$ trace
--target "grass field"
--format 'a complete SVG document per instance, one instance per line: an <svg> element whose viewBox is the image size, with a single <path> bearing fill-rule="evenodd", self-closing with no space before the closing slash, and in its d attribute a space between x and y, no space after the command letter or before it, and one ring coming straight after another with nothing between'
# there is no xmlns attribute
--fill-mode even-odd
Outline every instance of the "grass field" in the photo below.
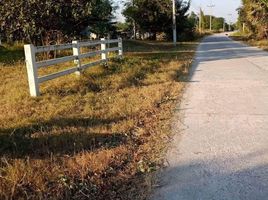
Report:
<svg viewBox="0 0 268 200"><path fill-rule="evenodd" d="M146 199L153 185L153 174L161 166L162 156L170 139L170 126L172 113L181 96L191 61L198 42L181 43L178 47L174 47L169 43L159 43L124 41L125 58L121 60L115 59L106 66L98 66L88 69L79 77L74 74L56 79L41 85L42 96L37 98L29 97L26 71L23 59L23 50L20 46L0 48L0 137L0 199L92 199L99 200L120 199L125 200Z"/></svg>

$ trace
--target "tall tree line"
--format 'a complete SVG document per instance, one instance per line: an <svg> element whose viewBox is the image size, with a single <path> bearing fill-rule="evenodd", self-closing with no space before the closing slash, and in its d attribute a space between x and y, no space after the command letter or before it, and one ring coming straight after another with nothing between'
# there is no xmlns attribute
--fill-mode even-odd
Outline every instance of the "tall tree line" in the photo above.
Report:
<svg viewBox="0 0 268 200"><path fill-rule="evenodd" d="M243 24L244 24L246 28L247 31L253 36L260 39L267 38L268 38L268 0L242 0L242 5L240 9L239 7L239 17L238 24L242 30Z"/></svg>
<svg viewBox="0 0 268 200"><path fill-rule="evenodd" d="M5 0L0 2L0 35L11 41L18 40L22 40L37 44L41 43L44 45L52 43L57 40L68 39L80 36L81 32L82 31L90 26L90 30L98 34L102 34L111 28L111 20L113 17L113 8L111 0L33 0Z"/></svg>
<svg viewBox="0 0 268 200"><path fill-rule="evenodd" d="M129 22L141 33L149 33L152 35L152 39L155 39L157 33L165 33L169 39L172 35L172 0L129 0L126 4L123 13L127 20ZM177 30L179 34L185 34L186 32L190 33L188 35L193 33L193 25L189 22L187 12L190 7L190 0L176 0L175 4L176 6L177 26Z"/></svg>
<svg viewBox="0 0 268 200"><path fill-rule="evenodd" d="M215 31L227 30L227 28L228 24L225 22L225 18L221 17L217 17L212 15L211 17L212 21L212 30ZM209 30L210 28L210 15L205 15L203 11L201 10L200 9L201 15L201 29L204 30Z"/></svg>

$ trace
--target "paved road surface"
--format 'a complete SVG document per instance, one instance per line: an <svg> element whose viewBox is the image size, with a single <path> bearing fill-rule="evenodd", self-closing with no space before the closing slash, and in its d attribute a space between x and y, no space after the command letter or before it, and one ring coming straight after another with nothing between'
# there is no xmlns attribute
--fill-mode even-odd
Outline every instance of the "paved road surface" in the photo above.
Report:
<svg viewBox="0 0 268 200"><path fill-rule="evenodd" d="M192 71L192 76L185 93L183 101L179 107L175 120L174 130L176 134L170 152L166 155L170 166L164 171L160 183L163 186L155 190L152 200L268 200L268 53L253 47L249 47L233 41L222 34L208 37L200 45Z"/></svg>

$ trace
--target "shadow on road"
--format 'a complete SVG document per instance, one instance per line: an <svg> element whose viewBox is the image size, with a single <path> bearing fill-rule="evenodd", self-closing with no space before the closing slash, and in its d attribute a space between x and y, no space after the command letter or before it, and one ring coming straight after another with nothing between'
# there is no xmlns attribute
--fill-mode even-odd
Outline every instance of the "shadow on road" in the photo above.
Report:
<svg viewBox="0 0 268 200"><path fill-rule="evenodd" d="M202 51L198 50L196 59L198 62L202 62L218 60L224 60L241 58L252 57L250 56L259 57L268 56L268 53L259 49L255 47L250 47L246 45L239 42L234 41L226 37L220 36L216 37L212 37L214 38L209 37L205 39L204 40L200 47L202 47Z"/></svg>
<svg viewBox="0 0 268 200"><path fill-rule="evenodd" d="M259 162L261 157L267 155L267 150L263 150L235 158L223 159L219 158L211 160L196 160L190 163L182 163L167 169L164 174L165 176L161 184L165 188L158 190L161 191L154 196L160 196L160 199L166 200L167 199L171 200L180 199L215 199L220 200L224 199L251 200L253 199L258 200L267 199L268 193L268 176L267 178L268 170L268 164L254 164ZM241 170L236 170L234 166L242 165L249 166ZM168 181L168 187L165 186ZM226 168L222 166L226 164Z"/></svg>

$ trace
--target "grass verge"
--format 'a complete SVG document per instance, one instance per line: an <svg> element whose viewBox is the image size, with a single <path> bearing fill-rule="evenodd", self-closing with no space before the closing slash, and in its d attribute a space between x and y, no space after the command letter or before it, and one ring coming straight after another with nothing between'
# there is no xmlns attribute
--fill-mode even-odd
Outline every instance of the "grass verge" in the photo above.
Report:
<svg viewBox="0 0 268 200"><path fill-rule="evenodd" d="M237 41L241 41L251 46L255 46L260 48L266 51L268 51L268 40L266 39L261 40L257 40L249 36L239 32L237 32L230 36L231 38Z"/></svg>
<svg viewBox="0 0 268 200"><path fill-rule="evenodd" d="M106 199L125 199L137 200L146 199L152 187L152 176L161 164L163 153L170 138L170 120L175 106L178 101L184 86L184 82L198 42L182 43L175 48L169 43L156 43L128 41L124 42L125 56L123 60L114 59L108 66L99 66L88 69L79 77L73 74L42 84L41 88L42 96L37 98L29 98L28 87L25 67L23 61L23 49L14 49L15 55L9 47L1 48L0 84L0 157L0 199Z"/></svg>

